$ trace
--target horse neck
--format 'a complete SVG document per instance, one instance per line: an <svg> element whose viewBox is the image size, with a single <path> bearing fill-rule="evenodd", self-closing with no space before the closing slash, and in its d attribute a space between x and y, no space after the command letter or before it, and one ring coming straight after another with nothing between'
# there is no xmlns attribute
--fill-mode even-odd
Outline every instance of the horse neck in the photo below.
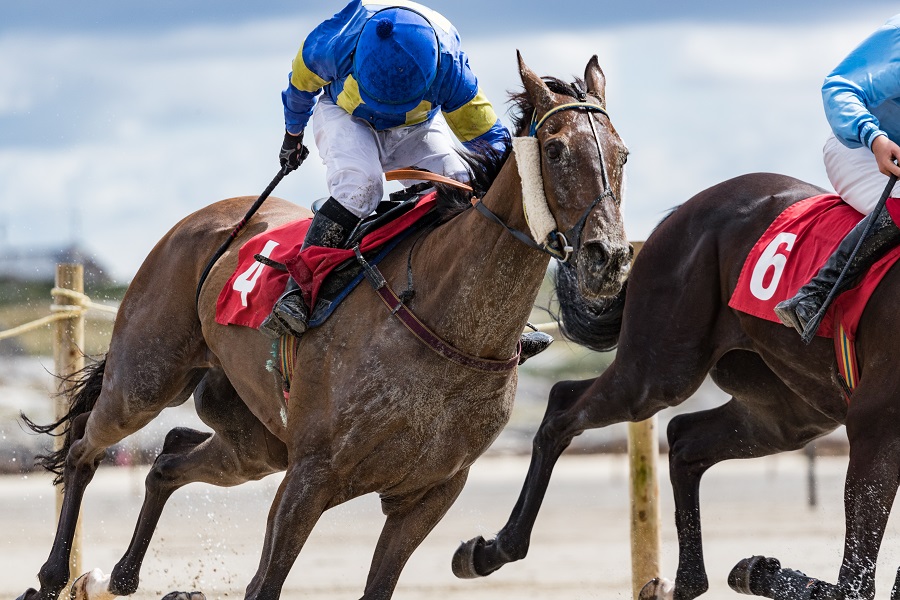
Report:
<svg viewBox="0 0 900 600"><path fill-rule="evenodd" d="M531 310L549 261L547 255L525 245L500 226L475 210L467 210L429 236L420 254L425 260L421 273L427 276L429 290L422 295L428 298L435 330L471 353L483 356L503 357L511 354ZM509 226L524 232L528 230L522 206L522 188L514 156L510 156L482 202Z"/></svg>

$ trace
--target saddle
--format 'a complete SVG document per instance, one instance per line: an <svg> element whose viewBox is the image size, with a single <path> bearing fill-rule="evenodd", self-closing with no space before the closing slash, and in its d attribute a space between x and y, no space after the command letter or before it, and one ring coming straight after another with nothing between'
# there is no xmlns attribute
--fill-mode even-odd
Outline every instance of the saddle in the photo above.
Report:
<svg viewBox="0 0 900 600"><path fill-rule="evenodd" d="M309 326L314 327L322 324L363 278L359 264L355 259L352 248L359 247L364 257L372 264L377 264L402 241L415 233L433 227L437 222L436 197L431 184L416 185L390 195L389 199L380 203L375 212L361 223L351 236L348 250L312 247L314 258L298 256L310 219L303 219L266 231L248 240L240 249L237 268L221 290L216 307L216 322L223 325L240 325L257 328L269 313L285 286L289 272L301 286L305 299L312 308Z"/></svg>
<svg viewBox="0 0 900 600"><path fill-rule="evenodd" d="M774 311L775 305L791 296L816 274L843 238L864 217L836 195L824 194L802 200L788 207L775 219L749 252L728 305L738 311L781 325ZM900 257L900 246L886 253L849 289L835 299L818 329L817 336L833 339L839 374L848 396L859 380L855 349L858 324L868 300L886 273Z"/></svg>

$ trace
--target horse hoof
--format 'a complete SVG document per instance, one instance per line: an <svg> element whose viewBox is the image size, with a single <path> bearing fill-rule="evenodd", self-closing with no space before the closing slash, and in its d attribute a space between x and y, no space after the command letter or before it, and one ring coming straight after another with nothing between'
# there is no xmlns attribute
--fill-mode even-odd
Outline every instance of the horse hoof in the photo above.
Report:
<svg viewBox="0 0 900 600"><path fill-rule="evenodd" d="M19 596L16 600L35 600L39 597L39 593L36 589L32 588L28 588L23 594Z"/></svg>
<svg viewBox="0 0 900 600"><path fill-rule="evenodd" d="M69 596L70 600L111 600L117 596L110 592L108 588L110 577L104 574L98 567L93 570L83 574L76 579L71 586Z"/></svg>
<svg viewBox="0 0 900 600"><path fill-rule="evenodd" d="M639 594L638 600L673 600L674 594L675 582L665 578L655 578L644 585Z"/></svg>
<svg viewBox="0 0 900 600"><path fill-rule="evenodd" d="M161 600L206 600L205 596L202 592L196 591L188 592L174 591L165 595Z"/></svg>
<svg viewBox="0 0 900 600"><path fill-rule="evenodd" d="M487 544L481 535L467 542L462 542L455 552L452 559L451 565L453 574L458 578L463 579L472 579L485 576L477 572L474 563L474 553L476 548L482 548Z"/></svg>
<svg viewBox="0 0 900 600"><path fill-rule="evenodd" d="M772 579L781 568L780 562L776 559L759 556L754 556L742 560L732 569L728 576L728 585L736 592L749 595L763 596L771 589Z"/></svg>

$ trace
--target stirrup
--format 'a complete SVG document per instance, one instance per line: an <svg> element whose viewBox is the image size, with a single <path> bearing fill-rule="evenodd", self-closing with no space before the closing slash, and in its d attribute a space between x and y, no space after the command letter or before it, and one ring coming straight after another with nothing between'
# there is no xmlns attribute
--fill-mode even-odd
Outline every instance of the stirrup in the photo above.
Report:
<svg viewBox="0 0 900 600"><path fill-rule="evenodd" d="M259 326L258 330L269 338L278 339L285 335L291 333L286 324L281 321L274 313L270 313Z"/></svg>

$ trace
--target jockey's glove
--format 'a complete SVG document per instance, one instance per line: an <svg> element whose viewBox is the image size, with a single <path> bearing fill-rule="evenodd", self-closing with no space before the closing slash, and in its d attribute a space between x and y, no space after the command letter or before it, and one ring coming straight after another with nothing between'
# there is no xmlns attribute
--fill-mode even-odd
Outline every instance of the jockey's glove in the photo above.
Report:
<svg viewBox="0 0 900 600"><path fill-rule="evenodd" d="M303 139L303 132L296 136L286 132L279 155L280 162L282 169L286 172L292 171L299 167L309 154L308 148L302 143Z"/></svg>

